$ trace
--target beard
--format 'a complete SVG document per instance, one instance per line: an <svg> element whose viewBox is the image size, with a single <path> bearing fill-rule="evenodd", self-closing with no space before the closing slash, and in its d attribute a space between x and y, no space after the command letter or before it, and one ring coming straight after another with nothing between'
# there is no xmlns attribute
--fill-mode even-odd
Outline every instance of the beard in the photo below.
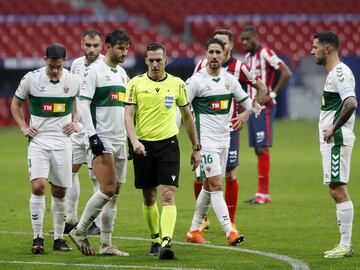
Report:
<svg viewBox="0 0 360 270"><path fill-rule="evenodd" d="M318 58L315 58L315 60L316 64L321 65L325 65L326 63L326 55L325 50L324 52L323 50Z"/></svg>

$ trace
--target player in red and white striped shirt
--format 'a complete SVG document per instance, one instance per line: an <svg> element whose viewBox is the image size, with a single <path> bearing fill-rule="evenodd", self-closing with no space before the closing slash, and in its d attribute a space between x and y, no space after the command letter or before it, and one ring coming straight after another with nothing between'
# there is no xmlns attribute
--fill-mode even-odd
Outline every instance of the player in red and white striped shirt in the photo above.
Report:
<svg viewBox="0 0 360 270"><path fill-rule="evenodd" d="M247 53L245 57L245 62L250 68L261 80L267 86L267 94L264 100L265 107L262 111L259 117L255 118L250 115L249 122L249 140L250 146L255 148L255 152L258 158L258 190L255 197L245 202L256 204L267 203L271 201L271 197L269 193L269 184L270 156L269 149L272 145L272 124L275 116L276 106L275 98L284 87L292 75L291 71L288 67L271 49L261 46L258 39L256 28L252 26L248 26L242 30L241 37L243 46ZM248 86L248 93L251 98L257 92L252 86ZM280 76L278 82L274 82L276 70L280 72Z"/></svg>
<svg viewBox="0 0 360 270"><path fill-rule="evenodd" d="M249 85L258 91L260 95L256 98L261 101L266 93L266 87L256 75L243 63L239 60L233 57L231 53L233 48L233 34L230 30L220 29L214 32L213 37L219 39L225 43L225 54L226 52L225 62L221 65L228 72L236 77L240 83ZM226 169L226 173L225 180L226 178L225 198L229 212L231 222L235 228L234 222L237 204L238 192L238 185L236 173L236 168L239 164L238 154L239 152L239 145L240 127L233 126L231 122L230 145ZM194 188L196 199L202 188L202 179L195 179L194 184ZM207 59L203 59L196 65L194 73L195 73L206 67L208 62ZM239 107L236 101L234 99L232 106L232 118L235 118L239 112Z"/></svg>

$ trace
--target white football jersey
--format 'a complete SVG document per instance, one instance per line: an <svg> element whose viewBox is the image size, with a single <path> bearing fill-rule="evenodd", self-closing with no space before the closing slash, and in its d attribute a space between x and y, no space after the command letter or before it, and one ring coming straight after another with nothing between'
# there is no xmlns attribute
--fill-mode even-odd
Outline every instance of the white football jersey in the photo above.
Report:
<svg viewBox="0 0 360 270"><path fill-rule="evenodd" d="M28 73L23 77L15 93L15 97L24 101L29 98L31 121L30 125L38 129L38 134L29 142L35 144L44 149L54 150L59 149L63 149L67 147L71 147L71 141L70 136L63 133L63 129L64 125L72 121L72 112L74 100L79 93L82 83L81 78L77 75L71 74L68 70L64 69L60 80L54 81L49 78L46 73L46 66Z"/></svg>
<svg viewBox="0 0 360 270"><path fill-rule="evenodd" d="M218 77L209 76L207 69L202 69L187 80L187 89L188 99L192 106L195 117L195 125L197 129L199 139L204 148L225 147L229 147L230 137L230 130L229 126L230 116L230 109L233 97L237 101L241 103L249 98L235 77L222 68Z"/></svg>
<svg viewBox="0 0 360 270"><path fill-rule="evenodd" d="M99 137L107 140L114 144L126 144L126 134L124 122L124 104L127 80L128 77L124 69L118 65L115 69L111 68L102 60L90 66L89 70L84 75L84 85L81 90L80 95L80 99L84 99L91 100L90 109L94 126Z"/></svg>
<svg viewBox="0 0 360 270"><path fill-rule="evenodd" d="M329 72L325 84L323 92L321 112L320 113L319 125L320 143L324 143L323 136L323 131L336 121L340 114L342 107L343 101L350 96L355 96L355 81L353 73L348 66L343 63L339 63L334 69ZM335 133L331 141L336 145L353 145L355 138L353 131L355 119L355 112L346 123L339 129Z"/></svg>
<svg viewBox="0 0 360 270"><path fill-rule="evenodd" d="M100 54L96 60L90 64L86 64L86 57L84 56L75 59L72 63L70 70L70 72L74 74L78 74L82 79L84 79L84 75L89 69L91 65L96 63L100 61L104 58L104 55ZM71 136L74 143L80 145L89 143L88 142L88 141L85 128L83 128L77 133L73 133ZM77 97L76 99L76 103L78 109L79 108L78 101Z"/></svg>

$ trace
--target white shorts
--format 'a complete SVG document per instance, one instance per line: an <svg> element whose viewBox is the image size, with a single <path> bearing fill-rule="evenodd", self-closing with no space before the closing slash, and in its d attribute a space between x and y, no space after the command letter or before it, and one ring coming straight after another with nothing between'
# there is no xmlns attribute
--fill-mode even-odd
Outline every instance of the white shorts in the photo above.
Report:
<svg viewBox="0 0 360 270"><path fill-rule="evenodd" d="M83 164L88 163L88 151L87 151L89 146L88 137L84 132L80 132L82 133L75 134L71 136L72 142L72 149L73 147L72 156L72 164Z"/></svg>
<svg viewBox="0 0 360 270"><path fill-rule="evenodd" d="M105 151L105 153L109 153L113 155L115 163L115 167L117 176L117 182L122 183L126 183L127 165L126 144L122 145L121 144L117 145L115 145L108 141L103 139L101 139L104 145ZM91 157L92 161L95 157L92 153L90 148L89 150L89 154ZM90 162L87 164L91 164Z"/></svg>
<svg viewBox="0 0 360 270"><path fill-rule="evenodd" d="M50 183L60 187L67 188L71 186L72 180L72 165L71 159L72 151L71 147L69 148L58 150L47 150L40 148L36 145L30 144L28 148L28 159L29 177L31 181L37 178L43 178L47 179Z"/></svg>
<svg viewBox="0 0 360 270"><path fill-rule="evenodd" d="M343 183L347 184L349 181L350 170L350 166L352 150L353 146L343 145L335 145L331 143L323 143L319 145L322 158L322 162L324 179L323 180L324 184L337 183Z"/></svg>
<svg viewBox="0 0 360 270"><path fill-rule="evenodd" d="M206 178L219 175L224 176L225 176L227 158L228 154L228 147L224 148L218 148L210 150L206 149L202 149L201 152L201 161L200 165L196 170L196 176L202 178L206 177Z"/></svg>

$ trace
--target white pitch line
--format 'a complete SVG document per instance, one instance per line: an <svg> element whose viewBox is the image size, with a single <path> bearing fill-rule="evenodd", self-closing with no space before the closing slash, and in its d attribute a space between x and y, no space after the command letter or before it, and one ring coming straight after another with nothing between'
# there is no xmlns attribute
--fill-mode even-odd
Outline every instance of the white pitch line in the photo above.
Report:
<svg viewBox="0 0 360 270"><path fill-rule="evenodd" d="M133 265L121 265L99 264L89 264L67 263L63 263L36 261L10 261L0 260L0 264L2 263L7 264L11 264L32 265L42 265L63 266L71 266L86 267L107 268L113 268L134 269L151 269L172 270L215 270L213 269L189 268L167 267L145 266L141 265L137 266Z"/></svg>
<svg viewBox="0 0 360 270"><path fill-rule="evenodd" d="M309 266L304 262L284 255L273 253L266 252L258 250L254 250L243 248L225 246L221 246L208 244L195 244L184 242L180 242L174 241L174 243L181 245L195 246L209 248L217 249L230 250L234 251L254 254L267 257L273 258L284 262L290 264L293 270L310 270ZM137 241L151 241L150 239L137 237L125 237L113 236L114 239L134 240ZM0 234L30 234L32 233L22 232L12 232L0 231Z"/></svg>

